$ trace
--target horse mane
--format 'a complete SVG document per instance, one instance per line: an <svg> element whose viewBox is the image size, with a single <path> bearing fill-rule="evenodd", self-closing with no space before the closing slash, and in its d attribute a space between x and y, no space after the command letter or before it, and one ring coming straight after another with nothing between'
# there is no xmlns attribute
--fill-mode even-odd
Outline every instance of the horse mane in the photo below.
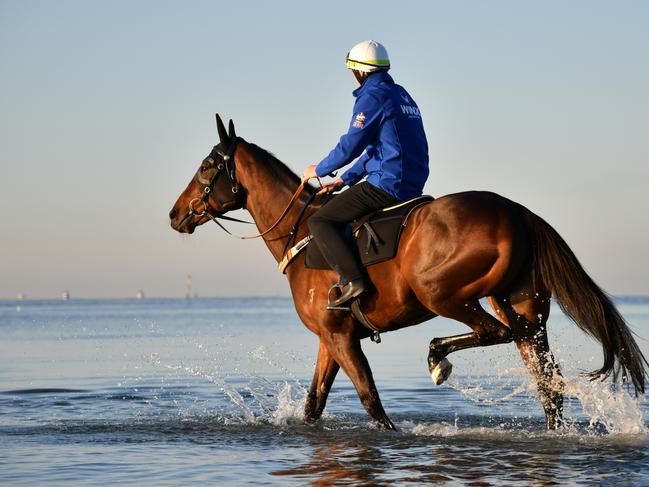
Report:
<svg viewBox="0 0 649 487"><path fill-rule="evenodd" d="M247 143L253 152L257 156L265 159L266 166L277 180L283 181L288 180L299 186L301 182L301 178L286 165L270 152L252 143ZM311 194L315 189L309 185L305 185L304 193Z"/></svg>

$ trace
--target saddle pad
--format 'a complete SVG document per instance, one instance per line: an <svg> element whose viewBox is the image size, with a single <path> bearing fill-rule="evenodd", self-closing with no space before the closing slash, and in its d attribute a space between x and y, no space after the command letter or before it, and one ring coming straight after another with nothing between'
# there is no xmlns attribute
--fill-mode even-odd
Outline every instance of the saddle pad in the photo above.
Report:
<svg viewBox="0 0 649 487"><path fill-rule="evenodd" d="M352 222L349 246L353 247L361 263L366 267L370 265L394 258L397 252L400 236L410 214L415 208L435 200L432 196L425 195L364 216ZM317 243L310 241L306 249L306 255L305 264L307 268L320 269L331 269L321 253Z"/></svg>

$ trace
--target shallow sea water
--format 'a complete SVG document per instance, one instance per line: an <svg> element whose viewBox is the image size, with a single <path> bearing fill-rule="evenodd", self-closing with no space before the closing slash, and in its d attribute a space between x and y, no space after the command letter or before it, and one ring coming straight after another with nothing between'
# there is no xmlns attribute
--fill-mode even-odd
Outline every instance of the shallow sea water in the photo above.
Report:
<svg viewBox="0 0 649 487"><path fill-rule="evenodd" d="M302 423L302 411L317 352L317 339L300 324L290 299L261 299L0 301L0 485L185 485L196 482L224 485L413 485L436 482L459 485L649 485L649 427L646 400L633 398L621 388L580 378L579 371L596 369L601 363L600 349L553 307L549 328L552 348L567 378L566 427L558 432L546 433L541 407L514 344L452 354L454 372L447 383L434 387L426 370L427 347L430 338L464 332L463 326L443 318L383 336L382 344L363 342L386 410L401 431L389 432L376 429L365 413L349 380L340 372L332 390L323 419L313 426ZM645 354L649 354L649 298L628 298L615 301L638 335Z"/></svg>

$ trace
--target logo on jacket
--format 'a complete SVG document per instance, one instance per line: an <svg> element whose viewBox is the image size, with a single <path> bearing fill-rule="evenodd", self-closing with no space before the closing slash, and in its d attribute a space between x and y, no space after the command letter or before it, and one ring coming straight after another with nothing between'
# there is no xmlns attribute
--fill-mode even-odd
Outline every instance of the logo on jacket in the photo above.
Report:
<svg viewBox="0 0 649 487"><path fill-rule="evenodd" d="M364 127L366 117L364 113L362 112L361 112L355 116L352 126L360 129Z"/></svg>
<svg viewBox="0 0 649 487"><path fill-rule="evenodd" d="M405 103L409 104L411 103L409 98L407 94L405 93L401 93L401 98L403 99Z"/></svg>
<svg viewBox="0 0 649 487"><path fill-rule="evenodd" d="M417 107L402 104L401 107L402 113L409 116L409 118L420 118L421 116L419 108Z"/></svg>

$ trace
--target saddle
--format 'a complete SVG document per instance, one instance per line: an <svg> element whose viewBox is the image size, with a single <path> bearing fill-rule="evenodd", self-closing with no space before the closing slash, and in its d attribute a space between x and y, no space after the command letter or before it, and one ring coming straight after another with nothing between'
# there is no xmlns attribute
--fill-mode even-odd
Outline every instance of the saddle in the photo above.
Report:
<svg viewBox="0 0 649 487"><path fill-rule="evenodd" d="M415 209L434 200L432 196L424 195L366 215L352 222L349 227L349 235L350 245L354 247L360 262L365 267L394 258L397 252L400 238L403 229L406 225L410 214ZM308 236L300 241L288 251L278 266L283 273L295 256L306 249L305 267L313 269L332 269L322 255L317 245L309 245L313 236Z"/></svg>

